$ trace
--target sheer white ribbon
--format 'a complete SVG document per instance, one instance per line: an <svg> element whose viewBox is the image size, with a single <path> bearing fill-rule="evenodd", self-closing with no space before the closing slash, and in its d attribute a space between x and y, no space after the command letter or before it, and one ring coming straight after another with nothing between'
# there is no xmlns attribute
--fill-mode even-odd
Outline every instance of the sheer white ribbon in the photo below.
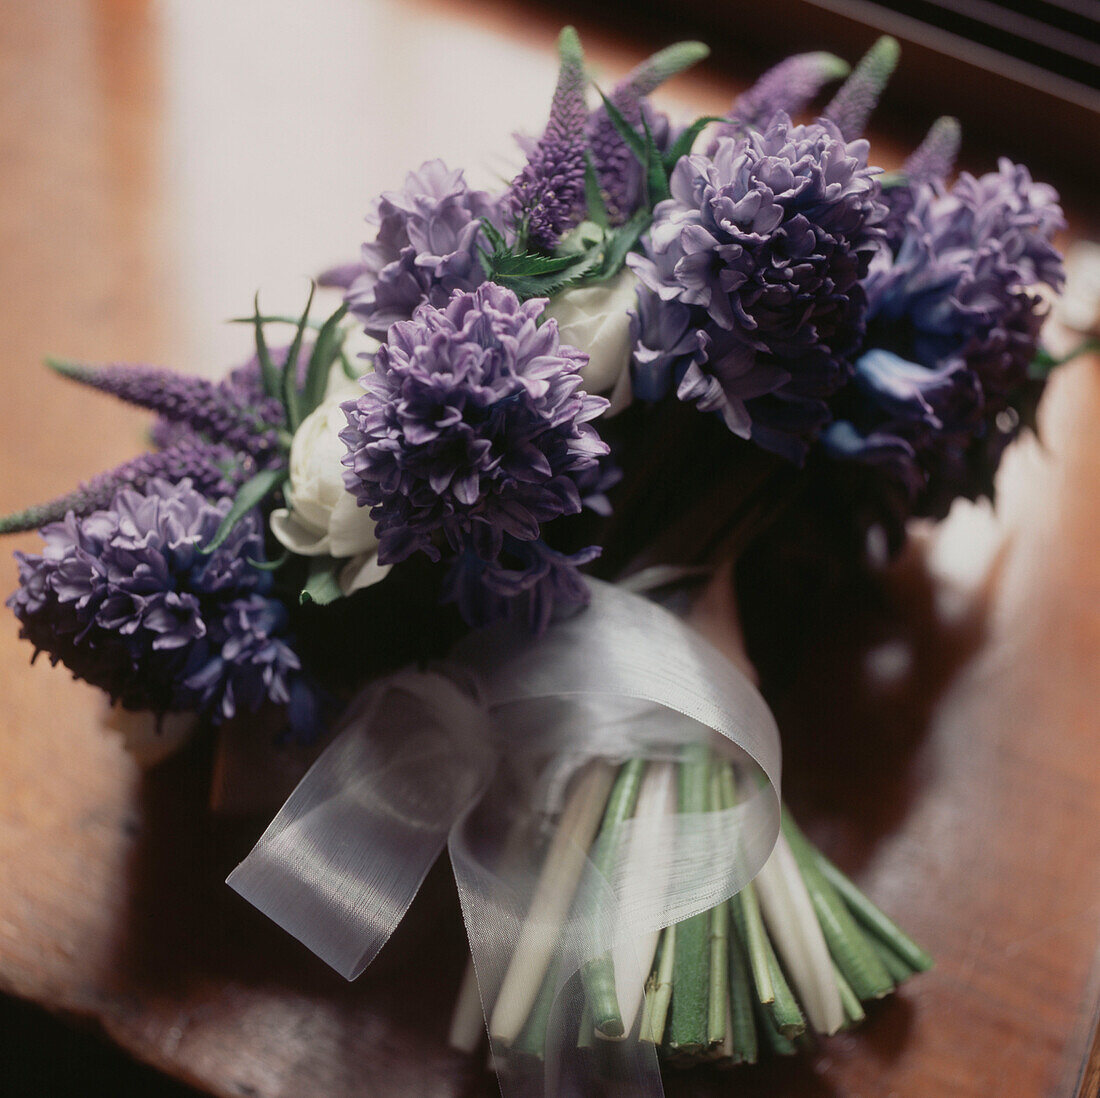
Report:
<svg viewBox="0 0 1100 1098"><path fill-rule="evenodd" d="M582 1007L573 977L585 962L613 949L617 961L654 931L712 908L742 888L764 866L779 831L780 749L774 718L751 681L685 623L652 602L611 585L593 582L589 609L533 638L510 626L477 631L458 646L446 673L404 671L368 688L352 703L337 737L305 777L228 882L233 888L350 980L362 972L395 929L444 843L448 843L484 1006L490 1014L525 923L539 923L531 909L546 832L580 769L599 759L674 760L688 743L703 741L761 775L736 807L722 811L672 815L659 831L637 819L623 826L614 862L602 872L579 850L580 881L566 915L546 927L545 966L532 980L554 979L556 992L537 1089L554 1095L589 1093L591 1061L577 1062L576 1039ZM602 1049L624 1094L661 1095L660 1077L653 1048L628 1041ZM534 1094L532 1079L507 1083L506 1094ZM639 888L639 865L652 885Z"/></svg>

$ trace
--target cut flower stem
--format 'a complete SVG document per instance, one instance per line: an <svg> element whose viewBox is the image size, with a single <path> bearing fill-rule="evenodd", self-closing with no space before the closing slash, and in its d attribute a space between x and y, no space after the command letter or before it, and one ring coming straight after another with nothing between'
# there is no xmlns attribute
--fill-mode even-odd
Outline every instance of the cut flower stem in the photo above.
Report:
<svg viewBox="0 0 1100 1098"><path fill-rule="evenodd" d="M637 1040L657 1047L667 1064L681 1067L709 1061L724 1066L756 1062L763 1047L778 1055L792 1055L815 1034L827 1035L857 1024L865 1017L863 1003L886 995L909 976L930 966L932 960L811 844L784 807L777 845L756 878L723 903L666 928L620 943L581 966L584 1006L577 1034L578 1048L595 1049L600 1040L628 1040L637 1020ZM659 855L677 814L734 809L739 781L752 781L727 758L714 757L706 743L683 747L677 761L630 759L616 767L604 761L590 762L572 782L490 1021L493 1042L519 1056L543 1058L547 1027L557 990L567 973L558 965L560 935L569 911L594 901L578 888L586 862L623 892L618 900L629 911L646 901L650 890L668 888L666 859Z"/></svg>

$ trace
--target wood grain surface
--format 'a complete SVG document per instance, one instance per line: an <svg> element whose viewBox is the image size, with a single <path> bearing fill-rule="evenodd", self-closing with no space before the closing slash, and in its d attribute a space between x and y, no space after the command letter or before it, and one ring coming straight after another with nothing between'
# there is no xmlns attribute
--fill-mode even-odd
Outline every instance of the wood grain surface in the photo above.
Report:
<svg viewBox="0 0 1100 1098"><path fill-rule="evenodd" d="M221 321L247 310L256 287L293 306L308 274L355 253L368 200L430 155L469 165L486 181L509 154L509 133L539 127L553 86L557 12L517 5L348 0L237 2L210 0L56 0L47 6L0 0L0 305L4 318L1 510L48 498L141 449L145 418L47 375L37 364L44 352L91 360L145 360L216 375L248 349L246 335ZM937 956L937 968L873 1010L861 1030L822 1043L814 1055L728 1076L670 1076L670 1095L738 1093L783 1098L1071 1096L1093 1033L1100 931L1100 508L1100 362L1084 358L1060 373L1041 409L1047 447L1019 446L1006 463L999 514L961 507L936 541L922 535L876 589L840 592L807 615L805 657L776 707L786 744L785 792L812 837ZM200 743L143 778L104 724L99 695L30 655L5 615L0 643L0 990L96 1025L135 1056L212 1094L284 1098L492 1095L496 1087L482 1065L443 1047L451 1000L463 965L464 936L448 868L438 865L405 923L364 977L349 986L222 885L262 829L264 818L206 814L213 749ZM719 111L754 72L709 65L669 89L672 108ZM610 82L654 44L620 38L579 19L588 50ZM0 560L0 588L12 590L16 571L7 551ZM900 151L881 139L877 159L895 163ZM7 549L35 547L29 536L8 540ZM659 45L686 32L670 26Z"/></svg>

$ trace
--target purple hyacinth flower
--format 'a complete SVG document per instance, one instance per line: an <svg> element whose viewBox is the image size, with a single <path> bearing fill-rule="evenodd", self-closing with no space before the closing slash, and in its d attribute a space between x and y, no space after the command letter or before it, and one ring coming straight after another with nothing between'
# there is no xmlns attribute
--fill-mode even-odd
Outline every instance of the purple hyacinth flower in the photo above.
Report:
<svg viewBox="0 0 1100 1098"><path fill-rule="evenodd" d="M443 311L424 304L410 322L395 325L375 360L375 372L363 378L364 395L344 405L349 426L340 434L347 446L345 484L377 522L381 563L396 562L419 550L438 560L441 538L454 549L486 536L493 556L505 533L520 540L535 540L543 523L581 508L575 477L609 451L589 423L607 407L607 401L579 391L586 354L559 344L556 321L536 324L547 302L542 298L520 303L513 292L488 282L471 293L457 292Z"/></svg>
<svg viewBox="0 0 1100 1098"><path fill-rule="evenodd" d="M469 189L461 170L451 170L438 158L407 174L403 191L385 192L376 202L368 220L379 226L375 239L363 245L361 262L353 274L350 268L341 269L338 280L347 283L346 300L350 309L363 323L367 333L383 341L392 323L410 319L417 307L425 301L441 307L456 289L471 290L485 279L476 248L485 241L481 233L481 219L498 220L496 201L486 192Z"/></svg>
<svg viewBox="0 0 1100 1098"><path fill-rule="evenodd" d="M998 170L977 178L963 173L949 192L929 183L914 186L913 203L897 253L877 256L866 281L869 300L868 349L857 366L856 383L837 400L837 417L849 421L858 436L878 440L890 435L906 443L913 453L914 472L906 479L920 486L907 502L917 514L941 517L955 497L989 494L1000 457L1021 424L1018 405L1035 398L1029 372L1046 308L1035 288L1043 283L1057 290L1064 280L1061 258L1051 241L1064 222L1054 189L1033 182L1026 169L1002 159ZM874 462L873 454L864 458L850 440L839 457Z"/></svg>
<svg viewBox="0 0 1100 1098"><path fill-rule="evenodd" d="M577 223L584 212L586 131L588 111L585 99L586 78L580 41L573 27L565 27L559 36L560 71L547 125L528 162L513 182L505 200L505 209L518 230L526 229L526 240L530 246L548 251L554 248L562 234Z"/></svg>
<svg viewBox="0 0 1100 1098"><path fill-rule="evenodd" d="M376 521L381 563L397 562L418 551L437 561L444 552L478 555L492 577L498 573L505 546L538 540L547 521L580 511L586 495L599 491L598 465L609 451L589 422L605 411L608 401L580 392L580 372L588 356L559 342L556 321L537 324L546 303L542 298L521 303L512 291L487 282L473 292L457 292L444 310L423 304L411 321L395 325L375 360L375 372L363 378L364 395L343 405L349 425L340 435L347 446L345 484Z"/></svg>
<svg viewBox="0 0 1100 1098"><path fill-rule="evenodd" d="M231 505L228 498L211 503L185 481L175 484L154 480L139 490L127 487L117 493L109 507L79 518L73 513L41 530L46 543L41 555L18 553L20 588L7 600L21 624L21 635L80 678L94 684L128 708L158 712L196 711L219 721L266 700L282 703L301 665L286 636L286 612L281 603L267 597L272 577L247 563L263 557L263 525L257 513L245 516L215 552L202 554Z"/></svg>
<svg viewBox="0 0 1100 1098"><path fill-rule="evenodd" d="M899 177L892 185L883 189L883 199L889 212L883 223L887 244L895 255L905 234L908 216L913 208L916 189L923 184L929 184L938 189L945 189L947 179L953 167L961 142L961 127L957 119L947 116L937 119L920 145L905 161Z"/></svg>
<svg viewBox="0 0 1100 1098"><path fill-rule="evenodd" d="M851 373L851 358L863 335L866 301L861 282L880 243L877 170L866 166L867 142L846 143L830 122L795 127L781 114L766 133L718 140L712 156L688 155L672 171L670 199L659 204L642 254L627 258L641 282L640 341L635 353L635 376L655 382L669 362L659 354L662 339L688 354L671 372L681 396L722 414L732 431L799 460L827 412L823 402Z"/></svg>

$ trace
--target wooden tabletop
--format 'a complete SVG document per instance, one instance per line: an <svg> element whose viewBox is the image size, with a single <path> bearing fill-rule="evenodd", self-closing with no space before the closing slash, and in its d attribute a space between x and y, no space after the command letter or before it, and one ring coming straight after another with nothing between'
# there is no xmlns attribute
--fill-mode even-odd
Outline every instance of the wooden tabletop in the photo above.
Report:
<svg viewBox="0 0 1100 1098"><path fill-rule="evenodd" d="M47 6L0 0L0 207L3 415L0 511L49 497L141 450L145 418L67 385L38 367L42 355L155 362L216 376L247 350L247 334L221 322L247 310L258 286L275 308L298 301L307 276L356 252L369 199L436 154L487 181L510 154L510 133L539 128L553 87L558 14L516 4L447 5L426 0L160 0L56 0ZM937 967L873 1010L861 1030L823 1043L816 1055L737 1074L740 1093L801 1098L1072 1096L1093 1028L1100 938L1100 435L1100 362L1084 358L1060 373L1041 410L1047 447L1019 446L1006 463L999 517L961 507L935 542L921 536L875 592L841 593L803 624L811 639L791 690L774 699L786 745L785 792L812 836L937 956ZM200 744L144 778L103 724L100 696L30 656L7 615L0 631L0 990L94 1023L134 1055L212 1094L263 1098L494 1094L484 1067L443 1047L450 1004L463 962L464 936L447 867L437 866L405 923L365 976L349 986L221 883L263 828L263 816L209 816L210 748ZM752 74L705 66L668 90L671 109L719 112ZM655 44L615 36L578 20L588 50L610 81ZM731 1078L696 1074L669 1079L672 1095L726 1093ZM3 553L0 590L15 587L15 565ZM894 164L900 151L882 138L875 159ZM8 549L35 547L29 536L8 540Z"/></svg>

